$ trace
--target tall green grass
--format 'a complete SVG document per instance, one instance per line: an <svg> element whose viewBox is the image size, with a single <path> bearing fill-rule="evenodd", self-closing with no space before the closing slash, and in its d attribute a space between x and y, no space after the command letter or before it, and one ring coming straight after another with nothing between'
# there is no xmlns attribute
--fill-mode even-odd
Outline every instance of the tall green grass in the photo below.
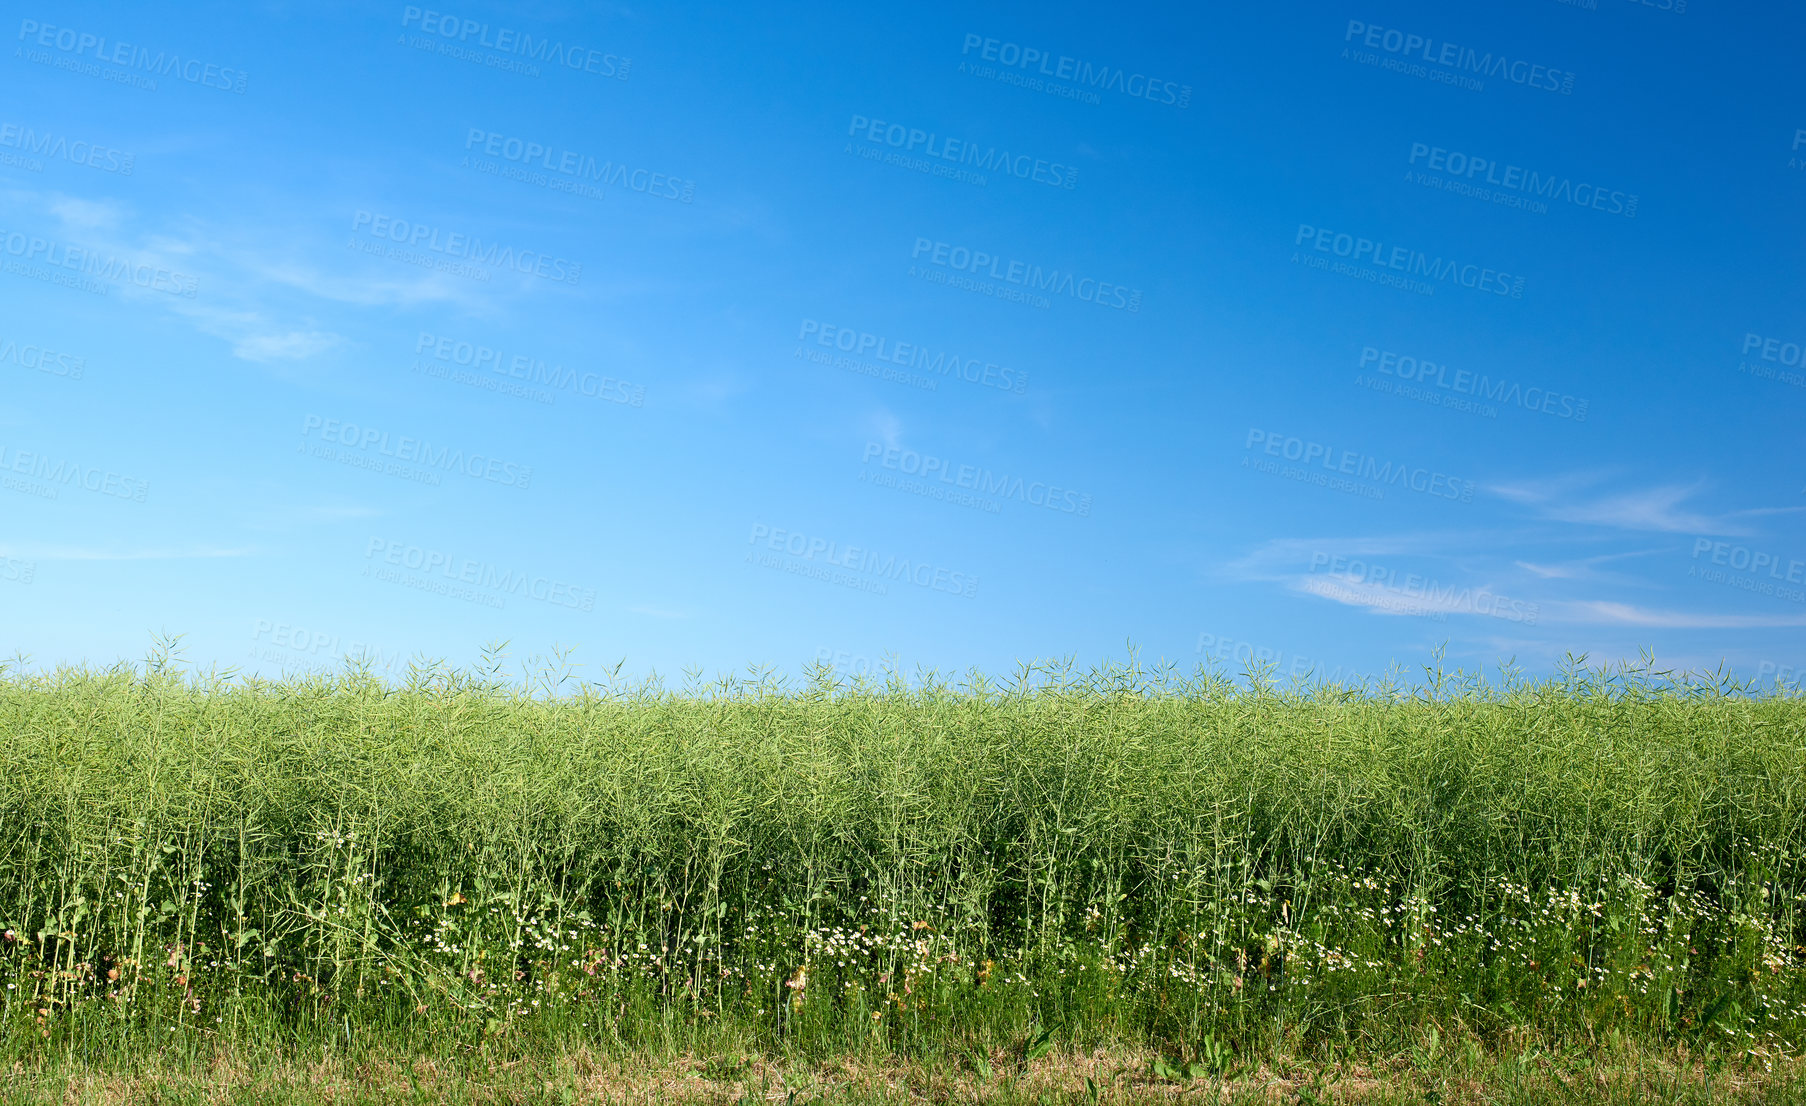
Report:
<svg viewBox="0 0 1806 1106"><path fill-rule="evenodd" d="M1527 1034L1539 1039L1636 1040L1769 1062L1806 1048L1806 702L1661 680L1647 671L1571 672L1546 683L1435 675L1422 687L1284 688L1136 669L1025 670L1017 680L839 685L819 670L795 686L754 678L687 690L501 684L490 676L430 667L391 687L359 671L274 682L186 677L152 667L0 673L0 1027L9 1054L255 1040L583 1041L604 1047L932 1055L1128 1043L1213 1072L1274 1051L1349 1055Z"/></svg>

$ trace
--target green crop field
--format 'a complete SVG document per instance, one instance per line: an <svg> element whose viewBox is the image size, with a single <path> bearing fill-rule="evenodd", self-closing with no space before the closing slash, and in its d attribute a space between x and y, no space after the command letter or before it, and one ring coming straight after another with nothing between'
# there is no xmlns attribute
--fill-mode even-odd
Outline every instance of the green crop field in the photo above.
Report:
<svg viewBox="0 0 1806 1106"><path fill-rule="evenodd" d="M824 1100L1525 1102L1799 1100L1806 1076L1806 700L1621 671L1572 671L1550 681L1433 675L1410 686L1289 688L1131 668L847 686L818 671L790 684L759 677L686 688L579 686L430 668L395 686L356 671L273 682L182 677L161 664L101 671L0 672L0 1066L10 1099L54 1101L359 1101Z"/></svg>

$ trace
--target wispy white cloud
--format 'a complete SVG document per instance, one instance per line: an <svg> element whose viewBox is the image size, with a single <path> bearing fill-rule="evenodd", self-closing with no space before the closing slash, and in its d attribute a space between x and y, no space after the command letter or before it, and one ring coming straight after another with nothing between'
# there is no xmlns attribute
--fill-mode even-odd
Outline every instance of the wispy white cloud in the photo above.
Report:
<svg viewBox="0 0 1806 1106"><path fill-rule="evenodd" d="M1297 577L1291 584L1292 590L1380 615L1421 615L1442 612L1444 608L1425 600L1376 583L1343 574Z"/></svg>
<svg viewBox="0 0 1806 1106"><path fill-rule="evenodd" d="M1806 613L1777 615L1663 610L1603 600L1548 604L1551 616L1561 621L1668 629L1741 629L1780 628L1806 626Z"/></svg>
<svg viewBox="0 0 1806 1106"><path fill-rule="evenodd" d="M258 551L250 547L230 548L199 546L180 548L99 548L45 544L26 543L21 545L0 545L0 555L35 561L116 561L183 560L233 558L253 555Z"/></svg>
<svg viewBox="0 0 1806 1106"><path fill-rule="evenodd" d="M1290 586L1294 591L1361 609L1371 614L1391 616L1427 616L1472 615L1534 625L1540 611L1540 604L1503 594L1488 584L1447 584L1426 578L1404 586L1339 573L1303 575L1291 581Z"/></svg>
<svg viewBox="0 0 1806 1106"><path fill-rule="evenodd" d="M360 504L319 504L290 509L283 512L285 517L301 521L329 523L379 517L384 513L376 507Z"/></svg>
<svg viewBox="0 0 1806 1106"><path fill-rule="evenodd" d="M267 504L250 507L242 516L246 526L255 531L289 533L306 526L331 524L381 517L385 512L374 506L352 502L336 502L305 504L289 504L278 499Z"/></svg>
<svg viewBox="0 0 1806 1106"><path fill-rule="evenodd" d="M903 425L900 419L888 409L881 409L869 418L868 423L871 432L884 442L887 449L900 449Z"/></svg>
<svg viewBox="0 0 1806 1106"><path fill-rule="evenodd" d="M1586 558L1539 563L1525 560L1513 561L1514 565L1542 579L1600 581L1623 583L1631 582L1631 578L1622 574L1600 571L1600 566L1627 559L1647 556L1664 551L1659 549L1644 549L1593 556Z"/></svg>
<svg viewBox="0 0 1806 1106"><path fill-rule="evenodd" d="M240 359L266 365L281 362L301 362L346 344L341 335L309 326L305 329L286 329L274 322L260 309L222 307L210 302L185 300L171 305L171 309L188 320L201 332L233 343L232 354Z"/></svg>
<svg viewBox="0 0 1806 1106"><path fill-rule="evenodd" d="M1234 579L1249 580L1282 581L1291 579L1301 565L1308 565L1312 559L1327 551L1350 556L1409 556L1445 553L1480 536L1474 533L1415 532L1402 534L1349 537L1289 538L1270 539L1222 567Z"/></svg>
<svg viewBox="0 0 1806 1106"><path fill-rule="evenodd" d="M1744 519L1767 515L1799 512L1799 507L1753 508L1713 514L1686 505L1709 487L1705 481L1673 483L1614 493L1596 494L1587 490L1605 478L1600 474L1584 473L1546 480L1492 485L1487 490L1503 498L1530 507L1542 517L1557 521L1633 531L1748 536L1756 533Z"/></svg>
<svg viewBox="0 0 1806 1106"><path fill-rule="evenodd" d="M753 386L749 378L736 370L727 370L710 373L687 382L683 390L689 398L706 407L719 408L750 392Z"/></svg>
<svg viewBox="0 0 1806 1106"><path fill-rule="evenodd" d="M53 191L9 189L4 194L9 206L34 214L56 229L45 232L92 251L163 269L194 281L193 297L123 281L116 286L121 296L159 305L184 318L203 333L229 342L235 357L263 364L302 361L338 346L343 340L329 328L296 317L295 293L312 302L300 307L303 312L329 305L390 308L449 303L478 316L497 311L497 285L393 263L382 263L348 252L333 253L334 234L287 234L261 227L248 231L216 226L196 217L178 218L150 230L135 229L133 211L115 202L90 200Z"/></svg>
<svg viewBox="0 0 1806 1106"><path fill-rule="evenodd" d="M1544 579L1578 579L1585 578L1589 571L1587 561L1563 562L1544 565L1526 561L1515 561L1516 565Z"/></svg>
<svg viewBox="0 0 1806 1106"><path fill-rule="evenodd" d="M418 306L451 302L475 313L489 307L491 291L487 285L480 294L466 278L433 272L376 274L360 271L330 271L290 258L271 260L259 250L235 249L230 256L246 273L271 285L292 289L321 300L363 307Z"/></svg>
<svg viewBox="0 0 1806 1106"><path fill-rule="evenodd" d="M290 331L286 333L253 334L240 339L233 348L234 355L242 359L258 362L267 362L279 360L303 360L336 347L344 340L335 333L316 331Z"/></svg>
<svg viewBox="0 0 1806 1106"><path fill-rule="evenodd" d="M1224 568L1231 578L1277 585L1286 591L1380 616L1473 616L1530 625L1550 623L1569 626L1663 630L1755 630L1806 626L1806 613L1750 613L1662 608L1598 597L1569 598L1550 588L1598 590L1602 584L1651 590L1662 582L1609 571L1610 564L1673 550L1646 548L1544 562L1490 556L1475 549L1509 549L1519 544L1476 533L1455 534L1430 532L1348 538L1271 539Z"/></svg>
<svg viewBox="0 0 1806 1106"><path fill-rule="evenodd" d="M121 205L107 201L97 201L59 194L54 194L48 203L48 210L61 221L67 230L90 232L113 229L118 226L126 216L126 211Z"/></svg>

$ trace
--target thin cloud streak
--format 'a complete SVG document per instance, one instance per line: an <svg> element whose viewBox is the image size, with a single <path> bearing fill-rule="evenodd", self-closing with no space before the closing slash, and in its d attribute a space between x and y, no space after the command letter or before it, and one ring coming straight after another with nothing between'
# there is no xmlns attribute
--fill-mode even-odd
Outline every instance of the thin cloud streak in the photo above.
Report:
<svg viewBox="0 0 1806 1106"><path fill-rule="evenodd" d="M121 550L97 549L67 546L27 544L0 546L0 555L35 561L83 561L90 562L111 561L190 560L233 558L256 555L257 550L250 548L231 548L197 547L185 549L154 548Z"/></svg>

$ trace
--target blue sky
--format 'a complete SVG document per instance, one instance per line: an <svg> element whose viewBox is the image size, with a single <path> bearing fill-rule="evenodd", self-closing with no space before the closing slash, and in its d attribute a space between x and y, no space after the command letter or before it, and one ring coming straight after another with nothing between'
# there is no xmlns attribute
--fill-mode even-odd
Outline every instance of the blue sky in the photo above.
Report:
<svg viewBox="0 0 1806 1106"><path fill-rule="evenodd" d="M466 663L503 638L517 660L568 647L581 675L804 666L1009 669L1019 659L1124 656L1337 677L1419 665L1440 645L1454 664L1548 671L1570 652L1791 679L1806 661L1806 465L1801 459L1806 107L1788 82L1801 15L1674 0L1529 3L1462 10L1399 2L1151 9L1133 19L1089 7L901 8L475 4L456 5L7 5L6 96L0 102L0 642L42 665L141 657L153 633L183 633L188 660L275 675L362 653L393 672L420 656Z"/></svg>

